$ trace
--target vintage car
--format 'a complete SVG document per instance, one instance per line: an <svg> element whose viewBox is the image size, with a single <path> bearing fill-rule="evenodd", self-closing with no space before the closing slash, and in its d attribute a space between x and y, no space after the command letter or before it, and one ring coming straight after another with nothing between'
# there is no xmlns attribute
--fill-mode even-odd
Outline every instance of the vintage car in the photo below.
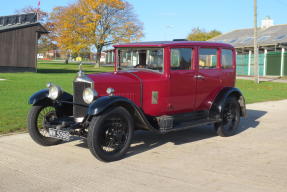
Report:
<svg viewBox="0 0 287 192"><path fill-rule="evenodd" d="M59 86L48 82L47 89L41 90L30 97L29 102L32 106L28 118L28 129L33 140L40 145L47 146L58 144L64 141L68 141L73 137L78 136L86 139L91 152L97 159L107 162L118 160L124 156L130 145L135 130L146 130L162 134L191 128L197 126L213 124L218 136L231 136L237 133L241 116L246 116L245 100L239 89L235 88L236 62L234 48L229 44L205 42L177 41L169 41L167 42L146 42L115 45L115 68L113 72L85 75L81 68L73 83L74 94L72 95L62 90Z"/></svg>

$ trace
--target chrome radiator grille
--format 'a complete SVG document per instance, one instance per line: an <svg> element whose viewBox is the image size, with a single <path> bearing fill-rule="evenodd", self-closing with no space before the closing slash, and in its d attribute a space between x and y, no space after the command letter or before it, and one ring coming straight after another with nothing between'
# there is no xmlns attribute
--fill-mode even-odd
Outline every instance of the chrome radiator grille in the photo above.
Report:
<svg viewBox="0 0 287 192"><path fill-rule="evenodd" d="M73 112L74 118L84 117L86 115L87 111L88 108L86 107L87 105L84 101L82 97L83 95L83 90L86 88L91 88L92 83L82 82L75 82L73 83L74 93L74 98L73 96L74 101Z"/></svg>

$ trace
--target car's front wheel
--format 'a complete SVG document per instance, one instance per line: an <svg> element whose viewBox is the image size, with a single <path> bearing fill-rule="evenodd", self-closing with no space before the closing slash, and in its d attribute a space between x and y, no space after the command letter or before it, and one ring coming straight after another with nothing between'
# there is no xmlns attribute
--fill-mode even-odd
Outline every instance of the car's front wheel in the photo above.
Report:
<svg viewBox="0 0 287 192"><path fill-rule="evenodd" d="M49 146L58 144L62 142L61 140L49 137L48 129L48 125L49 123L57 118L56 111L56 109L52 106L48 104L44 104L40 106L32 106L28 116L28 131L33 140L37 143L44 146Z"/></svg>
<svg viewBox="0 0 287 192"><path fill-rule="evenodd" d="M125 108L121 107L116 107L98 116L93 117L88 130L88 140L87 138L89 148L91 152L97 159L105 162L109 162L118 160L122 158L127 151L130 145L132 138L134 130L134 124L133 119L129 112Z"/></svg>
<svg viewBox="0 0 287 192"><path fill-rule="evenodd" d="M215 129L218 135L221 136L225 137L234 135L237 133L240 120L240 107L239 103L235 97L228 97L224 105L222 113L222 121L218 123L215 123Z"/></svg>

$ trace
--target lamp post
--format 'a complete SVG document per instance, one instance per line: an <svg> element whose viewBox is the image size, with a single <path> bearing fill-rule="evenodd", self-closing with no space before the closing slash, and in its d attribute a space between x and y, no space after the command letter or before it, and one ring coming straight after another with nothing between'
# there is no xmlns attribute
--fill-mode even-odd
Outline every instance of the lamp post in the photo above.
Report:
<svg viewBox="0 0 287 192"><path fill-rule="evenodd" d="M254 71L255 83L259 83L259 74L258 57L258 53L257 36L257 0L254 0Z"/></svg>

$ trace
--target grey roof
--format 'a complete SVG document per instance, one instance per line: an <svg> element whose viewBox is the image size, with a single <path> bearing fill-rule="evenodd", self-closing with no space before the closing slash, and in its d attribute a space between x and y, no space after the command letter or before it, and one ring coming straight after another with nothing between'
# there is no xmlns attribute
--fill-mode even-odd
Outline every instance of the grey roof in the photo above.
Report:
<svg viewBox="0 0 287 192"><path fill-rule="evenodd" d="M24 24L18 24L12 25L0 26L0 33L3 32L14 30L24 28L36 26L39 26L39 28L38 32L44 33L48 33L48 31L39 23L28 23Z"/></svg>
<svg viewBox="0 0 287 192"><path fill-rule="evenodd" d="M38 32L44 33L48 33L48 31L38 22L37 21L37 14L35 13L29 13L27 14L12 15L6 16L1 16L0 19L0 32L4 32L28 27L39 26Z"/></svg>
<svg viewBox="0 0 287 192"><path fill-rule="evenodd" d="M11 15L5 16L0 16L0 26L12 25L16 24L20 24L35 23L37 22L37 14L35 13L28 13L24 14Z"/></svg>
<svg viewBox="0 0 287 192"><path fill-rule="evenodd" d="M285 25L275 25L268 28L262 29L262 28L258 30L258 45L261 46L275 45L287 43L287 24L283 24ZM250 29L243 29L235 30L231 32L227 33L211 39L209 41L228 43L232 45L237 48L244 47L253 47L253 28L248 28Z"/></svg>

